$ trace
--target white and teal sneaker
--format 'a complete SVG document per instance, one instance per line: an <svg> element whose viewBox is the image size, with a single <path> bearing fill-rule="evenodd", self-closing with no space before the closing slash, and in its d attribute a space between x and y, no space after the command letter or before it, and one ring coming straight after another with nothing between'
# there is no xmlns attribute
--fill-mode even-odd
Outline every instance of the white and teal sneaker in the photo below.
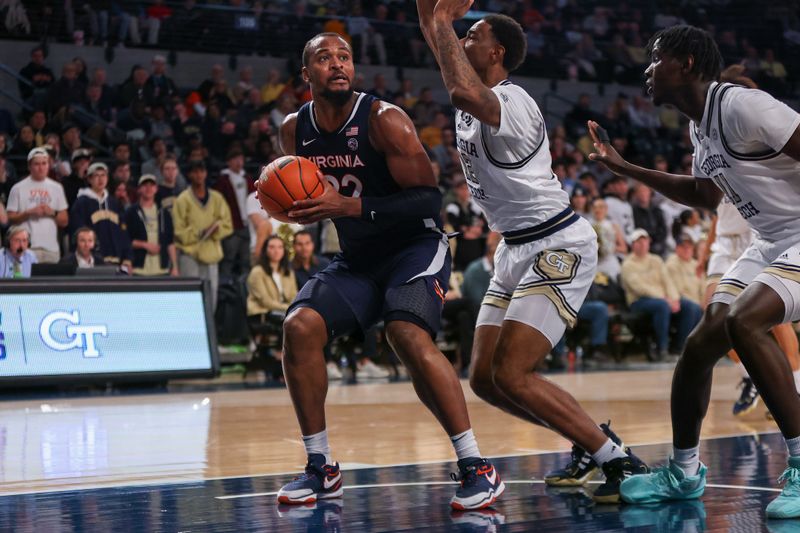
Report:
<svg viewBox="0 0 800 533"><path fill-rule="evenodd" d="M701 463L698 473L693 476L686 476L681 468L676 465L670 457L668 465L655 469L652 473L629 477L620 484L620 496L623 501L634 504L655 503L673 500L695 499L703 494L706 481L706 467Z"/></svg>
<svg viewBox="0 0 800 533"><path fill-rule="evenodd" d="M779 519L796 518L800 517L800 457L790 457L788 463L788 467L779 478L778 482L785 482L783 490L781 494L766 507L766 517Z"/></svg>

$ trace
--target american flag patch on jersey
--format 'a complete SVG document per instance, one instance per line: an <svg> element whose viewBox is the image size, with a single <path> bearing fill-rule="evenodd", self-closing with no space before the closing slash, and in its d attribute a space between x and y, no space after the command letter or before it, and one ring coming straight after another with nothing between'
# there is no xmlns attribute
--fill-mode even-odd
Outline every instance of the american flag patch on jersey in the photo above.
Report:
<svg viewBox="0 0 800 533"><path fill-rule="evenodd" d="M353 126L346 130L346 136L354 136L358 135L359 130L358 126Z"/></svg>

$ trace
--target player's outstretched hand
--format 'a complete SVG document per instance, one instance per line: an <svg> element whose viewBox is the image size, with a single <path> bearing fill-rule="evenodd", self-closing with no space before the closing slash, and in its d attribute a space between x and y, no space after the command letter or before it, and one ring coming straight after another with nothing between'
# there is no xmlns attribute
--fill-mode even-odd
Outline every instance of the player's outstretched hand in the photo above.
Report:
<svg viewBox="0 0 800 533"><path fill-rule="evenodd" d="M593 141L596 152L588 155L590 159L601 163L607 167L611 172L617 175L625 175L625 168L627 163L620 155L611 144L608 134L597 122L592 121L588 121L588 129Z"/></svg>
<svg viewBox="0 0 800 533"><path fill-rule="evenodd" d="M358 216L360 213L360 202L353 198L346 197L340 194L327 180L322 179L325 188L323 194L315 198L297 201L293 202L293 208L287 213L290 218L301 224L310 224L324 219L341 217L346 216ZM354 202L358 202L357 213L355 210Z"/></svg>
<svg viewBox="0 0 800 533"><path fill-rule="evenodd" d="M475 0L438 0L434 8L434 17L445 18L452 21L459 20L464 17L471 7L474 1Z"/></svg>

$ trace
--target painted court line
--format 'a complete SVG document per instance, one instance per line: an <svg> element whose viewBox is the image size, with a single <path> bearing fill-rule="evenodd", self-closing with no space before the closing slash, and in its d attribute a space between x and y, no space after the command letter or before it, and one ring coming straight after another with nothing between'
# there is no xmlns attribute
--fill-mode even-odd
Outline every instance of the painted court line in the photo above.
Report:
<svg viewBox="0 0 800 533"><path fill-rule="evenodd" d="M426 486L457 485L457 482L447 481L430 481L426 482L407 482L342 486L344 490L351 490L381 488ZM764 487L745 486L718 484L707 484L706 488L744 490L748 490L770 492L781 492L781 489ZM250 493L234 495L216 496L215 499L222 500L229 500L259 497L277 496L278 491L266 492ZM514 484L544 484L544 480L529 479L527 480L504 480L505 485ZM589 484L602 484L602 481L590 481Z"/></svg>

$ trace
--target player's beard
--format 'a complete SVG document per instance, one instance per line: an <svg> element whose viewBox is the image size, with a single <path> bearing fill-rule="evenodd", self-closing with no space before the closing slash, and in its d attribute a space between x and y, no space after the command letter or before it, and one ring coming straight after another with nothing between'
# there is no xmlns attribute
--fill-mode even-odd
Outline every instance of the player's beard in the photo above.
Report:
<svg viewBox="0 0 800 533"><path fill-rule="evenodd" d="M347 90L333 90L326 88L322 91L321 96L335 106L342 106L348 103L354 92L351 86Z"/></svg>

